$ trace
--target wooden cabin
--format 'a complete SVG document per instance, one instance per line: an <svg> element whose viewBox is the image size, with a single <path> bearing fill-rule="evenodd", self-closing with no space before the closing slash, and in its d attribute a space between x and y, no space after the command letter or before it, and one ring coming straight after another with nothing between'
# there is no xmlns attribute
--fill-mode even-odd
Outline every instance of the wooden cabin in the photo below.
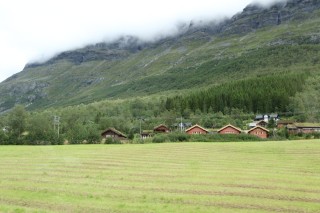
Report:
<svg viewBox="0 0 320 213"><path fill-rule="evenodd" d="M265 139L266 138L268 138L269 134L269 130L265 128L260 126L256 126L256 127L251 128L253 129L248 130L248 134L257 136L257 137Z"/></svg>
<svg viewBox="0 0 320 213"><path fill-rule="evenodd" d="M143 132L142 130L141 137L143 139L152 138L154 135L153 131L151 130L144 130Z"/></svg>
<svg viewBox="0 0 320 213"><path fill-rule="evenodd" d="M101 136L104 138L110 138L122 140L127 140L127 136L123 133L119 131L114 128L109 128L105 130L101 133Z"/></svg>
<svg viewBox="0 0 320 213"><path fill-rule="evenodd" d="M267 127L268 123L266 121L262 120L258 121L255 121L251 123L250 122L248 126L250 127L248 128L252 128L258 126Z"/></svg>
<svg viewBox="0 0 320 213"><path fill-rule="evenodd" d="M154 133L169 133L170 131L170 129L165 125L161 124L161 125L155 127L154 129Z"/></svg>
<svg viewBox="0 0 320 213"><path fill-rule="evenodd" d="M190 135L195 134L208 134L209 132L209 131L197 124L193 126L185 130L185 132L188 134L192 134Z"/></svg>
<svg viewBox="0 0 320 213"><path fill-rule="evenodd" d="M302 133L307 134L309 133L320 132L320 124L314 123L295 123L293 124L288 124L287 127L289 133L292 134Z"/></svg>
<svg viewBox="0 0 320 213"><path fill-rule="evenodd" d="M268 124L269 123L263 120L259 121L256 123L256 126L260 126L266 128Z"/></svg>
<svg viewBox="0 0 320 213"><path fill-rule="evenodd" d="M288 120L280 120L278 121L277 122L277 128L287 127L287 125L291 125L294 124L294 121Z"/></svg>
<svg viewBox="0 0 320 213"><path fill-rule="evenodd" d="M220 134L239 134L243 131L242 130L230 124L228 124L217 131L219 135Z"/></svg>

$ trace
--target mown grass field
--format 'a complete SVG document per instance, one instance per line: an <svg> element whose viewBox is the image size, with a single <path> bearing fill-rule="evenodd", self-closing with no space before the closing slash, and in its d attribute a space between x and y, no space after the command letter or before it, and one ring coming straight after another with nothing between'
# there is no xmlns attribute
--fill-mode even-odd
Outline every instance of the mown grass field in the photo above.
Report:
<svg viewBox="0 0 320 213"><path fill-rule="evenodd" d="M320 212L320 140L307 141L240 143L179 143L132 145L90 145L56 146L0 146L0 212L185 212L316 212Z"/></svg>

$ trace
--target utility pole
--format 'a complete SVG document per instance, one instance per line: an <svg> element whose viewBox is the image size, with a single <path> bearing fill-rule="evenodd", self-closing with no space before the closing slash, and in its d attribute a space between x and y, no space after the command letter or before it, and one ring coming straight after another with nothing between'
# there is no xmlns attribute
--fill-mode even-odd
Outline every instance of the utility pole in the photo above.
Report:
<svg viewBox="0 0 320 213"><path fill-rule="evenodd" d="M54 130L55 132L57 128L57 134L59 139L60 124L60 117L55 115L53 120Z"/></svg>
<svg viewBox="0 0 320 213"><path fill-rule="evenodd" d="M181 134L182 132L182 116L181 117L180 128Z"/></svg>
<svg viewBox="0 0 320 213"><path fill-rule="evenodd" d="M141 129L142 123L142 119L140 117L140 137L142 133L142 127Z"/></svg>

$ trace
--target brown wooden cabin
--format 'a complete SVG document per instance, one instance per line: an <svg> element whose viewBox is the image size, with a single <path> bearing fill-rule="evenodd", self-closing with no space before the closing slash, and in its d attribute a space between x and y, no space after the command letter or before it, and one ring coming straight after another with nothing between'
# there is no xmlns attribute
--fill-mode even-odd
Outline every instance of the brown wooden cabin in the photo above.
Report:
<svg viewBox="0 0 320 213"><path fill-rule="evenodd" d="M249 128L252 128L257 126L261 126L266 128L268 124L269 123L263 120L259 120L261 121L255 121L248 124Z"/></svg>
<svg viewBox="0 0 320 213"><path fill-rule="evenodd" d="M269 134L269 130L265 128L260 126L256 126L256 127L251 128L253 129L248 130L248 134L257 136L257 137L265 139L266 138L268 138Z"/></svg>
<svg viewBox="0 0 320 213"><path fill-rule="evenodd" d="M287 127L285 126L290 125L294 124L294 121L288 120L281 120L277 121L277 128Z"/></svg>
<svg viewBox="0 0 320 213"><path fill-rule="evenodd" d="M119 131L114 128L109 128L105 130L101 133L101 136L104 138L110 138L122 140L127 140L127 136L123 133Z"/></svg>
<svg viewBox="0 0 320 213"><path fill-rule="evenodd" d="M259 121L256 123L256 126L260 126L265 128L265 126L266 128L268 124L269 123L263 120Z"/></svg>
<svg viewBox="0 0 320 213"><path fill-rule="evenodd" d="M185 130L186 133L189 134L208 134L209 132L209 131L197 124Z"/></svg>
<svg viewBox="0 0 320 213"><path fill-rule="evenodd" d="M289 124L287 125L287 129L290 134L305 133L305 134L317 132L320 132L320 124L312 123L295 123L293 124Z"/></svg>
<svg viewBox="0 0 320 213"><path fill-rule="evenodd" d="M144 139L150 138L154 136L154 134L152 130L151 131L147 130L144 130L141 134L141 138Z"/></svg>
<svg viewBox="0 0 320 213"><path fill-rule="evenodd" d="M243 131L242 130L230 124L229 124L216 131L220 134L239 134Z"/></svg>
<svg viewBox="0 0 320 213"><path fill-rule="evenodd" d="M161 124L161 125L155 127L154 129L154 133L169 133L170 131L170 129L165 125Z"/></svg>

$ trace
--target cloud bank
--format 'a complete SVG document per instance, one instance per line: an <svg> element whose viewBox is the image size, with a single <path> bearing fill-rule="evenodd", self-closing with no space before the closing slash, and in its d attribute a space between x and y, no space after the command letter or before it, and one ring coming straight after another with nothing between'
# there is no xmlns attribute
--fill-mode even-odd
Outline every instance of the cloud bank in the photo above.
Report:
<svg viewBox="0 0 320 213"><path fill-rule="evenodd" d="M140 37L142 39L149 40L158 35L165 35L176 30L177 23L182 22L188 22L191 20L203 20L220 19L226 17L230 17L236 13L241 11L244 7L252 2L252 0L199 0L195 1L175 0L150 1L144 0L137 0L133 1L127 0L108 1L102 0L31 0L27 1L17 0L2 0L0 4L0 82L13 74L22 70L26 63L33 61L39 61L47 59L62 51L82 47L88 44L104 41L110 41L122 35L132 35ZM274 0L255 0L264 6L276 1Z"/></svg>

